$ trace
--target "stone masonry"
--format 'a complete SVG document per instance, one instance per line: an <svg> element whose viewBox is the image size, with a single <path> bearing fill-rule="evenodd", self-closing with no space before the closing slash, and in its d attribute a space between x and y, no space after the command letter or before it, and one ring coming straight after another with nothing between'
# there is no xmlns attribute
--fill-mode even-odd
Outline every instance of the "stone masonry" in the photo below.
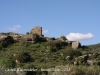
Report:
<svg viewBox="0 0 100 75"><path fill-rule="evenodd" d="M39 34L37 35L42 36L42 27L38 26L35 26L30 32L30 34Z"/></svg>
<svg viewBox="0 0 100 75"><path fill-rule="evenodd" d="M80 43L78 41L74 41L73 43L72 41L72 48L75 49L79 48Z"/></svg>

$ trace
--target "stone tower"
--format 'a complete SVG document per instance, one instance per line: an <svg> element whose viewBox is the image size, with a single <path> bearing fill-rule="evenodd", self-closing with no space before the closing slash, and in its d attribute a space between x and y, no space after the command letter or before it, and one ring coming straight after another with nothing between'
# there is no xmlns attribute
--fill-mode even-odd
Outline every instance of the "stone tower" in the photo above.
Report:
<svg viewBox="0 0 100 75"><path fill-rule="evenodd" d="M79 48L80 44L81 43L77 41L73 41L75 42L72 42L72 48L76 49Z"/></svg>
<svg viewBox="0 0 100 75"><path fill-rule="evenodd" d="M30 34L39 34L37 35L42 36L42 27L38 26L35 26L30 32Z"/></svg>

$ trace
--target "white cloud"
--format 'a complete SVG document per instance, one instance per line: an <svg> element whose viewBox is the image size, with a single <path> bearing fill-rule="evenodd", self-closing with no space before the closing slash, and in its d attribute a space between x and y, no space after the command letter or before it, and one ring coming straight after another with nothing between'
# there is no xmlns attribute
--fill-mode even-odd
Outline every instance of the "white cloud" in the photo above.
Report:
<svg viewBox="0 0 100 75"><path fill-rule="evenodd" d="M22 27L20 25L16 25L12 27L7 28L9 29L8 30L14 31Z"/></svg>
<svg viewBox="0 0 100 75"><path fill-rule="evenodd" d="M43 30L43 32L44 34L50 32L47 30Z"/></svg>
<svg viewBox="0 0 100 75"><path fill-rule="evenodd" d="M77 41L89 39L94 37L94 35L90 33L85 34L77 33L71 33L65 37L70 41Z"/></svg>

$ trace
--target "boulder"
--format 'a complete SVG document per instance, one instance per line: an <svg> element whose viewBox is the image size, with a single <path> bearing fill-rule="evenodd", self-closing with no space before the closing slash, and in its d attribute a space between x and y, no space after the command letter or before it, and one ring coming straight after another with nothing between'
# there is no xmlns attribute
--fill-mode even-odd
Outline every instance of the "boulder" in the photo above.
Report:
<svg viewBox="0 0 100 75"><path fill-rule="evenodd" d="M78 62L76 61L75 60L74 65L78 65Z"/></svg>
<svg viewBox="0 0 100 75"><path fill-rule="evenodd" d="M64 59L69 60L70 60L70 58L72 57L68 56Z"/></svg>
<svg viewBox="0 0 100 75"><path fill-rule="evenodd" d="M87 60L87 63L90 65L92 65L97 61L93 60Z"/></svg>

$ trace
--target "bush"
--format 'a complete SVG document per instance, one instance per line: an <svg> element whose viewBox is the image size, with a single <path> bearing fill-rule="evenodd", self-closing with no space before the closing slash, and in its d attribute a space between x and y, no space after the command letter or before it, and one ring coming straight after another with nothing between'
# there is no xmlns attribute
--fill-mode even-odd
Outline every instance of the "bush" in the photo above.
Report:
<svg viewBox="0 0 100 75"><path fill-rule="evenodd" d="M98 57L98 53L94 53L92 56L93 60L94 59Z"/></svg>
<svg viewBox="0 0 100 75"><path fill-rule="evenodd" d="M14 41L12 37L11 36L7 36L2 42L2 46L4 47L8 47L7 46L14 43Z"/></svg>
<svg viewBox="0 0 100 75"><path fill-rule="evenodd" d="M15 61L9 58L3 58L1 59L0 60L0 66L6 68L15 68L15 64L16 65Z"/></svg>
<svg viewBox="0 0 100 75"><path fill-rule="evenodd" d="M64 49L63 54L66 58L66 56L71 56L71 58L79 56L83 55L82 54L80 51L74 50L68 49L70 50L65 50Z"/></svg>
<svg viewBox="0 0 100 75"><path fill-rule="evenodd" d="M48 46L48 50L51 52L56 52L56 47Z"/></svg>
<svg viewBox="0 0 100 75"><path fill-rule="evenodd" d="M3 49L1 42L0 44L0 50L2 50L2 47Z"/></svg>
<svg viewBox="0 0 100 75"><path fill-rule="evenodd" d="M21 62L27 62L31 60L31 56L26 52L21 52L19 53L13 58L16 59Z"/></svg>
<svg viewBox="0 0 100 75"><path fill-rule="evenodd" d="M47 42L47 45L46 46L50 48L50 50L55 52L56 51L63 47L63 46L66 44L62 42L58 40L59 41L51 41Z"/></svg>
<svg viewBox="0 0 100 75"><path fill-rule="evenodd" d="M62 38L64 41L68 39L64 36L59 37Z"/></svg>
<svg viewBox="0 0 100 75"><path fill-rule="evenodd" d="M100 61L96 61L96 63L95 64L100 66Z"/></svg>
<svg viewBox="0 0 100 75"><path fill-rule="evenodd" d="M59 66L55 68L59 69L63 69L66 68L64 69L69 71L55 71L51 74L49 75L100 75L100 67L98 66L79 66L71 65L67 65L65 66Z"/></svg>
<svg viewBox="0 0 100 75"><path fill-rule="evenodd" d="M47 47L50 51L51 52L56 51L57 47L56 48L56 43L54 41L51 41L47 42Z"/></svg>

